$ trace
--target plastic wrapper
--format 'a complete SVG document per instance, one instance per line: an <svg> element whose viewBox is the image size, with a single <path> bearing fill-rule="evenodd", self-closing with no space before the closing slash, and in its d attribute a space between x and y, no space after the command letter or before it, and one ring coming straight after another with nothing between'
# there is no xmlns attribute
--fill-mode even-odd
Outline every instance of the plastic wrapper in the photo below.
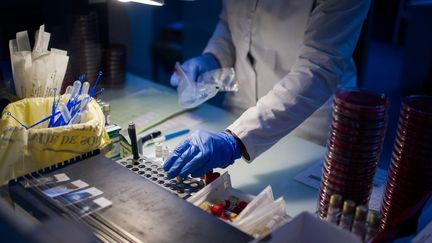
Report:
<svg viewBox="0 0 432 243"><path fill-rule="evenodd" d="M9 40L9 46L14 84L16 93L19 98L36 97L45 97L52 96L55 87L58 93L61 88L69 58L66 51L52 48L48 52L48 46L51 34L44 31L44 25L41 25L35 36L35 43L32 51L30 45L27 31L24 31L16 33L16 39Z"/></svg>
<svg viewBox="0 0 432 243"><path fill-rule="evenodd" d="M260 194L258 194L238 216L236 219L237 222L240 221L248 216L252 214L258 209L273 202L274 200L273 194L272 191L271 186L267 186Z"/></svg>
<svg viewBox="0 0 432 243"><path fill-rule="evenodd" d="M185 73L179 64L177 63L175 67L177 76L178 76L179 80L178 88L177 88L179 99L179 105L183 108L193 108L198 106L208 100L214 97L219 91L230 92L234 92L238 91L238 84L235 79L235 72L233 68L223 68L214 70L204 73L199 76L197 81L190 79Z"/></svg>
<svg viewBox="0 0 432 243"><path fill-rule="evenodd" d="M53 98L27 98L10 104L4 109L0 123L0 184L5 184L11 179L15 178L70 159L80 155L107 146L110 140L104 126L105 123L104 116L98 104L93 100L87 105L86 115L82 119L81 124L76 124L51 128L47 128L49 120L31 129L27 129L23 127L14 119L8 114L12 114L15 118L25 124L33 124L41 120L51 114Z"/></svg>
<svg viewBox="0 0 432 243"><path fill-rule="evenodd" d="M284 200L281 198L274 200L274 198L271 186L267 186L263 191L256 196L250 195L232 187L229 174L226 172L187 200L199 208L205 202L215 202L232 197L233 196L248 203L246 207L238 214L232 222L229 219L224 221L228 223L248 234L253 236L256 238L268 234L281 225L290 220L290 218L287 214Z"/></svg>
<svg viewBox="0 0 432 243"><path fill-rule="evenodd" d="M255 237L256 238L266 234L270 233L275 229L280 226L289 221L290 217L286 213L286 205L282 197L272 202L257 209L247 216L240 220L236 220L233 224L239 229Z"/></svg>

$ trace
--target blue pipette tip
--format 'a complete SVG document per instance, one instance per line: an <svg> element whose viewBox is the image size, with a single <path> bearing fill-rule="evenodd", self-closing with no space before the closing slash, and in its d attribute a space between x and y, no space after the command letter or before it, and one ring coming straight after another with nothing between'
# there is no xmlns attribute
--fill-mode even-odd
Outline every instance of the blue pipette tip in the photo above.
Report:
<svg viewBox="0 0 432 243"><path fill-rule="evenodd" d="M79 81L82 82L85 78L85 74L81 74L79 77Z"/></svg>
<svg viewBox="0 0 432 243"><path fill-rule="evenodd" d="M93 94L95 95L92 96L95 96L103 92L104 90L104 88L101 88L100 90Z"/></svg>
<svg viewBox="0 0 432 243"><path fill-rule="evenodd" d="M11 117L23 127L26 129L27 129L29 128L25 125L15 117L10 113L12 112L7 112L7 115Z"/></svg>

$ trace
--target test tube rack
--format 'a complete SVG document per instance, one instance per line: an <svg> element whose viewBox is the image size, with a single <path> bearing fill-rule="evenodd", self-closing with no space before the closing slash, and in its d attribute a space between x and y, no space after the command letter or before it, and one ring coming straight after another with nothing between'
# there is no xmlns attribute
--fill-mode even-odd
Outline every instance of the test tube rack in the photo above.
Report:
<svg viewBox="0 0 432 243"><path fill-rule="evenodd" d="M184 199L188 198L203 188L205 184L203 180L189 177L182 180L176 178L172 179L168 179L167 175L160 163L146 157L141 157L137 160L135 160L130 156L117 161L119 164L158 185L179 196L180 198Z"/></svg>

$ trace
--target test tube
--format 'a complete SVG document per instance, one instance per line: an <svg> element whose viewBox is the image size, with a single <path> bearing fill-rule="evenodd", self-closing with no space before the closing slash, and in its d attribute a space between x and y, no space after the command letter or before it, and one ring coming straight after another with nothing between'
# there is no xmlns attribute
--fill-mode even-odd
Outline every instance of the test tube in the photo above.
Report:
<svg viewBox="0 0 432 243"><path fill-rule="evenodd" d="M365 227L366 219L368 211L367 207L363 205L360 205L356 207L355 215L351 230L351 232L357 235L358 235L362 240L365 233Z"/></svg>
<svg viewBox="0 0 432 243"><path fill-rule="evenodd" d="M367 242L374 238L378 233L380 228L380 220L381 220L378 214L375 212L371 210L370 209L367 215L367 227L365 235L364 241Z"/></svg>
<svg viewBox="0 0 432 243"><path fill-rule="evenodd" d="M73 83L73 85L71 95L71 99L72 99L76 98L79 94L79 92L81 88L81 82L77 80Z"/></svg>
<svg viewBox="0 0 432 243"><path fill-rule="evenodd" d="M88 83L90 82L84 82L82 85L82 89L81 94L84 95L88 94L90 84Z"/></svg>
<svg viewBox="0 0 432 243"><path fill-rule="evenodd" d="M163 156L163 147L162 143L157 143L155 146L155 157L158 158L162 158Z"/></svg>
<svg viewBox="0 0 432 243"><path fill-rule="evenodd" d="M352 224L354 216L355 210L355 202L351 200L346 200L343 205L342 214L340 219L339 226L344 229L350 231L351 229Z"/></svg>
<svg viewBox="0 0 432 243"><path fill-rule="evenodd" d="M67 122L71 119L71 115L65 104L62 102L60 102L59 107L59 109L65 123L69 123Z"/></svg>
<svg viewBox="0 0 432 243"><path fill-rule="evenodd" d="M76 114L72 119L71 118L70 124L76 124L80 123L81 119L81 113L79 112L77 113Z"/></svg>
<svg viewBox="0 0 432 243"><path fill-rule="evenodd" d="M128 134L131 141L132 150L133 154L133 158L134 160L138 160L139 158L138 148L137 144L137 140L135 126L134 122L131 122L128 127Z"/></svg>
<svg viewBox="0 0 432 243"><path fill-rule="evenodd" d="M107 103L106 103L102 106L102 110L105 117L105 125L109 125L110 123L110 105Z"/></svg>
<svg viewBox="0 0 432 243"><path fill-rule="evenodd" d="M72 92L72 85L71 87L70 85L66 87L65 94L71 94Z"/></svg>
<svg viewBox="0 0 432 243"><path fill-rule="evenodd" d="M326 221L336 224L338 224L338 220L341 212L342 202L342 196L338 194L332 194L330 198L330 202L329 207L327 212Z"/></svg>
<svg viewBox="0 0 432 243"><path fill-rule="evenodd" d="M170 150L168 146L164 146L162 150L162 158L164 162L169 156L170 152Z"/></svg>
<svg viewBox="0 0 432 243"><path fill-rule="evenodd" d="M86 110L87 106L90 101L90 97L87 93L81 100L80 108L80 112L84 112Z"/></svg>

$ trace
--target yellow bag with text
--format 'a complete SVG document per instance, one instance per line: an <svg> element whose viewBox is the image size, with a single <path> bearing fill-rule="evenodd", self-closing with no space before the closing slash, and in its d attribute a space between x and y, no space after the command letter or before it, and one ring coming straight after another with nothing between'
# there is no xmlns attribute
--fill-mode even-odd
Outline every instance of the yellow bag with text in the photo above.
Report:
<svg viewBox="0 0 432 243"><path fill-rule="evenodd" d="M109 144L109 137L105 130L105 119L101 109L97 103L93 99L87 106L86 114L80 124L76 124L64 126L48 128L49 120L28 130L20 125L16 120L12 118L9 114L11 114L24 124L28 126L37 122L50 115L51 113L53 98L28 98L9 104L4 110L0 122L0 186L12 179L70 159L91 151L104 147ZM66 96L61 99L66 102Z"/></svg>

